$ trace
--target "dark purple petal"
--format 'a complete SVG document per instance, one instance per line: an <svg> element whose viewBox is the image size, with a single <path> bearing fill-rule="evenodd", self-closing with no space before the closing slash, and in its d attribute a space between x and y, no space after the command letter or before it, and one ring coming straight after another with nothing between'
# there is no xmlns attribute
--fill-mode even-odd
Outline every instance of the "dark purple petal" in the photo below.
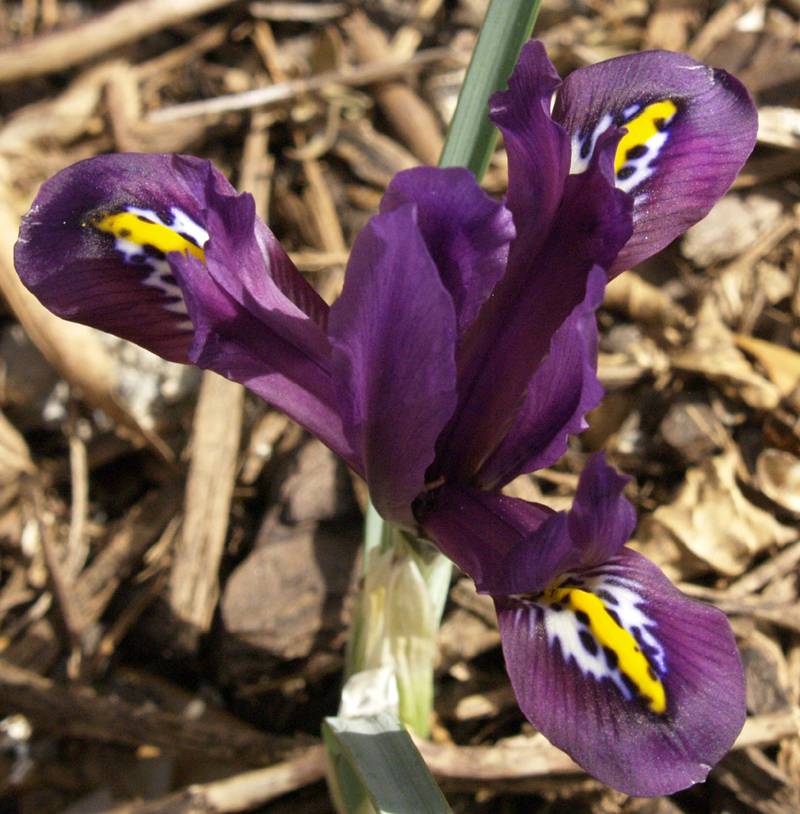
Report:
<svg viewBox="0 0 800 814"><path fill-rule="evenodd" d="M580 565L581 553L569 536L568 529L569 515L565 512L559 512L546 519L538 528L523 536L519 536L503 559L496 558L484 568L484 578L475 584L479 592L499 596L534 593L545 589L560 575Z"/></svg>
<svg viewBox="0 0 800 814"><path fill-rule="evenodd" d="M531 380L522 406L517 413L502 442L480 471L478 477L484 488L499 488L520 475L550 466L566 452L568 436L586 430L585 414L599 404L604 392L596 376L598 338L595 312L602 303L606 278L605 271L597 265L590 274L585 299L556 332L551 341L549 354Z"/></svg>
<svg viewBox="0 0 800 814"><path fill-rule="evenodd" d="M436 543L440 550L473 578L479 590L484 590L485 584L494 579L497 567L521 539L528 539L542 525L550 522L549 518L556 518L551 509L497 493L453 486L444 486L421 499L416 506L417 516L425 534ZM544 563L546 573L544 585L549 584L559 571ZM562 561L550 551L542 551L543 555L558 566Z"/></svg>
<svg viewBox="0 0 800 814"><path fill-rule="evenodd" d="M456 316L452 298L442 282L417 225L416 206L407 203L372 219L356 240L349 261L342 294L331 310L329 334L333 345L333 369L345 430L353 449L363 456L368 486L376 509L386 518L402 525L415 524L410 504L424 490L426 470L433 460L435 441L455 406L455 374Z"/></svg>
<svg viewBox="0 0 800 814"><path fill-rule="evenodd" d="M210 272L219 285L231 295L233 299L260 313L267 323L285 311L293 316L300 314L308 317L321 331L313 333L316 342L327 329L328 306L299 272L277 239L255 213L255 202L250 194L232 195L218 192L209 186L204 194L207 211L206 220L210 238L206 248L206 261ZM304 337L296 337L301 344Z"/></svg>
<svg viewBox="0 0 800 814"><path fill-rule="evenodd" d="M207 162L177 156L125 154L99 156L68 167L43 185L29 213L23 218L14 261L23 283L52 311L61 317L96 327L135 342L171 360L185 362L192 337L183 299L162 249L182 247L178 232L186 235L182 245L197 250L207 239L204 214L204 191L209 185L233 194L229 183ZM152 245L140 245L123 239L132 224ZM131 223L118 222L116 237L108 229L108 215L127 217ZM97 226L106 223L106 231Z"/></svg>
<svg viewBox="0 0 800 814"><path fill-rule="evenodd" d="M381 212L387 213L406 203L416 203L418 210L418 222L421 235L447 289L452 297L456 309L459 339L474 320L481 306L505 271L509 245L515 234L511 213L505 206L489 197L478 185L472 173L463 168L447 168L420 167L400 173L392 180L381 203Z"/></svg>
<svg viewBox="0 0 800 814"><path fill-rule="evenodd" d="M297 271L276 240L255 215L248 196L238 196L225 178L208 162L184 156L123 154L102 156L72 165L44 184L29 214L24 218L16 251L16 263L23 282L57 315L97 327L137 343L173 361L187 362L193 334L182 290L174 275L173 260L181 251L203 260L206 253L244 241L247 247L237 253L253 257L243 266L225 266L225 256L217 263L222 283L232 290L235 299L242 301L241 289L250 288L250 297L259 301L269 288L274 294L265 296L268 308L277 300L293 303L324 331L328 308Z"/></svg>
<svg viewBox="0 0 800 814"><path fill-rule="evenodd" d="M219 195L208 189L206 221L211 238L206 246L206 264L209 274L220 288L264 325L269 332L275 333L321 367L327 368L330 356L330 345L326 336L327 307L296 269L276 240L256 217L254 199L248 194L235 196ZM203 308L203 300L194 292L199 312ZM243 342L255 341L248 333ZM266 355L263 362L270 365L271 359Z"/></svg>
<svg viewBox="0 0 800 814"><path fill-rule="evenodd" d="M330 346L326 336L327 306L300 275L274 237L256 217L252 196L238 194L210 163L182 156L124 154L103 156L73 165L45 184L23 224L16 252L19 275L44 304L59 315L115 333L174 361L194 362L245 384L311 430L359 470L360 465L344 438L329 374Z"/></svg>
<svg viewBox="0 0 800 814"><path fill-rule="evenodd" d="M500 280L461 345L459 360L459 404L454 419L441 440L440 450L447 450L447 459L440 462L444 475L463 481L473 476L501 443L523 401L534 374L549 350L553 335L586 296L588 278L594 266L608 267L631 233L630 196L613 188L609 181L614 143L612 135L597 149L587 172L566 179L564 196L544 245L536 257L526 254L524 239L512 242L506 275Z"/></svg>
<svg viewBox="0 0 800 814"><path fill-rule="evenodd" d="M363 474L363 464L345 439L330 372L331 348L326 331L328 308L295 268L276 239L256 216L253 196L221 193L210 187L205 190L206 223L210 237L205 248L205 266L192 256L169 255L182 288L197 335L189 355L193 362L240 382L308 429L347 461L357 471Z"/></svg>
<svg viewBox="0 0 800 814"><path fill-rule="evenodd" d="M541 42L531 41L524 46L509 83L509 90L494 94L490 100L490 119L502 130L508 155L509 183L506 204L513 214L522 253L535 257L545 240L561 202L570 165L570 140L563 128L550 118L551 97L561 81Z"/></svg>
<svg viewBox="0 0 800 814"><path fill-rule="evenodd" d="M195 258L179 255L171 258L176 276L185 292L188 311L195 329L195 338L189 354L191 362L241 383L288 415L318 437L358 472L363 474L363 465L345 438L330 375L330 346L324 333L311 319L288 301L278 302L272 312L266 308L264 296L258 304L244 292L244 302L238 302L217 283L220 263L247 262L247 241L229 251L223 251L221 240L206 253L207 266ZM248 259L255 263L260 261L263 275L268 278L260 253ZM251 231L250 244L256 240ZM220 274L227 274L227 266Z"/></svg>
<svg viewBox="0 0 800 814"><path fill-rule="evenodd" d="M630 131L620 142L615 169L617 186L634 196L634 234L609 271L612 277L660 249L704 216L729 187L755 144L757 121L755 108L742 84L723 71L709 68L682 54L656 51L624 56L575 71L565 81L557 95L552 117L562 124L572 139L572 172L580 172L586 166L599 135L611 127L627 127Z"/></svg>
<svg viewBox="0 0 800 814"><path fill-rule="evenodd" d="M626 548L600 568L571 575L571 583L538 596L495 599L507 668L521 708L533 725L592 775L627 794L646 797L669 794L704 780L711 768L728 752L745 719L744 676L733 634L723 613L682 595L652 562Z"/></svg>
<svg viewBox="0 0 800 814"><path fill-rule="evenodd" d="M507 549L502 558L495 557L490 569L485 569L486 576L478 587L481 591L498 596L536 593L551 584L558 575L577 569L586 569L606 561L620 550L628 540L636 524L636 510L623 495L623 489L630 479L607 464L601 452L590 458L581 475L572 509L554 515L539 527L522 533Z"/></svg>
<svg viewBox="0 0 800 814"><path fill-rule="evenodd" d="M591 566L604 562L621 549L630 537L636 525L637 519L635 508L623 495L623 490L631 478L620 474L612 467L607 464L603 453L597 453L589 459L581 475L572 508L569 512L569 535L581 552L581 562L583 566Z"/></svg>

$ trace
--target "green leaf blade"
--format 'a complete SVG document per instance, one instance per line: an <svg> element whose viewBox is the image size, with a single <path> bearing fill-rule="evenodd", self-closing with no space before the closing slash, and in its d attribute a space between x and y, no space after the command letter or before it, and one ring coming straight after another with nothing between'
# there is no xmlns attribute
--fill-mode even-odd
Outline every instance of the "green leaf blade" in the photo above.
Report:
<svg viewBox="0 0 800 814"><path fill-rule="evenodd" d="M541 0L494 0L490 4L469 66L439 164L443 167L466 166L480 182L488 166L498 134L497 128L488 120L488 101L492 93L505 87L519 56L522 47L531 35Z"/></svg>
<svg viewBox="0 0 800 814"><path fill-rule="evenodd" d="M346 812L370 810L363 805L366 799L377 814L452 814L451 810L408 733L390 713L379 713L378 715L351 719L327 718L323 726L323 734L329 758L329 784L338 791L333 796L344 802ZM353 786L360 783L360 790Z"/></svg>

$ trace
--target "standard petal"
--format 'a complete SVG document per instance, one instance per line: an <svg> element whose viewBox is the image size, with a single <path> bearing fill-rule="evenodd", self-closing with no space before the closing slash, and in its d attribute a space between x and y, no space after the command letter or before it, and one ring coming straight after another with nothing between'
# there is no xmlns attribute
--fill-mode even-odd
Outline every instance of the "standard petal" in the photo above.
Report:
<svg viewBox="0 0 800 814"><path fill-rule="evenodd" d="M537 254L548 234L551 224L562 201L565 180L570 168L570 138L561 126L550 117L551 97L561 81L541 42L531 41L524 46L509 82L508 90L494 94L490 100L490 118L502 131L508 155L509 169L509 183L506 204L513 214L523 253L533 257Z"/></svg>
<svg viewBox="0 0 800 814"><path fill-rule="evenodd" d="M186 362L192 334L182 295L165 256L168 251L184 251L200 256L208 234L204 223L202 191L209 185L232 190L226 180L208 163L189 158L160 155L123 154L99 156L68 167L43 185L29 213L23 219L14 259L22 281L51 311L64 318L99 328L133 341L173 361Z"/></svg>
<svg viewBox="0 0 800 814"><path fill-rule="evenodd" d="M705 779L711 767L727 753L743 725L745 714L744 675L732 632L724 614L681 594L652 562L625 548L601 567L570 574L566 581L538 595L495 599L507 668L521 708L533 725L591 774L622 792L637 796L667 795Z"/></svg>
<svg viewBox="0 0 800 814"><path fill-rule="evenodd" d="M406 203L416 203L420 232L445 286L452 298L456 309L459 339L475 319L480 308L506 269L509 245L516 235L510 210L482 191L471 172L463 168L448 168L421 167L399 173L392 181L381 203L381 212L387 213Z"/></svg>
<svg viewBox="0 0 800 814"><path fill-rule="evenodd" d="M581 564L586 567L602 563L622 549L636 526L637 518L635 508L622 494L631 477L622 475L606 463L604 453L596 453L588 460L581 475L572 508L569 512L569 530L570 538L581 552Z"/></svg>
<svg viewBox="0 0 800 814"><path fill-rule="evenodd" d="M566 452L568 436L586 430L585 414L599 404L604 392L596 376L598 343L596 311L602 303L606 279L605 270L596 265L588 277L586 297L553 336L548 355L531 380L523 403L501 443L479 472L477 477L484 489L500 488L521 474L550 466Z"/></svg>
<svg viewBox="0 0 800 814"><path fill-rule="evenodd" d="M707 67L682 54L654 51L621 57L574 71L565 81L557 95L552 117L563 125L572 140L572 172L580 172L586 167L600 135L611 127L625 127L628 132L619 143L615 163L616 185L634 197L634 234L609 271L610 278L657 251L704 216L729 187L754 147L758 120L755 107L741 83L723 71Z"/></svg>
<svg viewBox="0 0 800 814"><path fill-rule="evenodd" d="M543 590L559 576L576 569L585 569L604 562L617 553L628 540L636 524L636 510L623 495L623 489L630 479L607 464L601 452L590 457L581 475L573 505L569 511L556 514L537 527L520 533L517 539L505 546L501 556L497 554L478 588L483 592L498 595L530 594ZM505 508L506 513L527 510L528 503L517 501Z"/></svg>
<svg viewBox="0 0 800 814"><path fill-rule="evenodd" d="M507 270L466 335L459 353L459 404L456 412L440 443L449 453L441 463L445 476L462 481L472 478L500 445L521 406L533 376L549 351L554 334L586 296L588 279L594 267L608 268L631 234L630 197L612 187L610 180L614 143L611 135L597 150L587 172L567 178L563 199L539 255L531 256L525 252L525 240L512 242Z"/></svg>
<svg viewBox="0 0 800 814"><path fill-rule="evenodd" d="M418 227L415 205L407 204L373 218L357 238L348 265L342 294L331 310L329 333L333 348L333 368L345 429L352 446L365 461L367 483L376 508L384 517L402 525L415 524L410 504L424 490L426 470L433 460L435 440L452 413L456 401L455 378L456 315L453 300L441 280Z"/></svg>
<svg viewBox="0 0 800 814"><path fill-rule="evenodd" d="M496 583L497 566L522 539L530 539L542 525L550 523L553 517L557 523L561 522L551 509L498 493L447 485L424 496L415 507L418 520L425 534L436 543L439 549L474 580L480 591ZM564 533L553 537L559 547L559 551L543 548L540 552L544 557L533 566L534 571L538 566L543 588L559 573L563 558L562 553L573 546Z"/></svg>

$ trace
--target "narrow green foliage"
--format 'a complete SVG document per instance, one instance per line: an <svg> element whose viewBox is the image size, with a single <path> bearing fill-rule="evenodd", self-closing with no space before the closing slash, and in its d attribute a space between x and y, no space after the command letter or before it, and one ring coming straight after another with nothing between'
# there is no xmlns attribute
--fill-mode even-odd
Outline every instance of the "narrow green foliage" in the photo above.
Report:
<svg viewBox="0 0 800 814"><path fill-rule="evenodd" d="M328 758L328 781L337 810L343 814L452 814L451 810L410 737L396 719L387 712L372 716L353 719L327 718L323 725L323 736Z"/></svg>
<svg viewBox="0 0 800 814"><path fill-rule="evenodd" d="M497 128L487 119L488 101L492 93L505 87L524 44L530 37L542 0L493 0L490 4L470 63L439 164L443 167L454 166L466 166L480 180L487 169L498 135Z"/></svg>

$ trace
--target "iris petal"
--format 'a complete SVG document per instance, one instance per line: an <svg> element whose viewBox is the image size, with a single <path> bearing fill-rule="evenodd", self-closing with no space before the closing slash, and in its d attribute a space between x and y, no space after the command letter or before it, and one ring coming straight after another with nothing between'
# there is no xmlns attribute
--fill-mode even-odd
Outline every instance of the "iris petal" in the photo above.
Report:
<svg viewBox="0 0 800 814"><path fill-rule="evenodd" d="M29 213L24 217L15 251L15 264L23 282L48 308L59 316L96 327L133 341L173 361L186 362L193 336L182 295L165 254L170 251L198 251L207 239L202 192L209 184L234 193L228 182L207 162L176 156L127 154L102 156L77 163L44 183Z"/></svg>
<svg viewBox="0 0 800 814"><path fill-rule="evenodd" d="M479 472L478 477L484 489L502 487L521 474L548 467L566 452L569 435L583 431L587 427L584 415L599 404L604 392L596 376L598 342L596 312L602 302L606 277L604 270L597 265L590 273L585 300L572 313L552 337L548 355L530 381L524 401L499 446Z"/></svg>
<svg viewBox="0 0 800 814"><path fill-rule="evenodd" d="M375 506L384 517L402 525L415 525L410 505L424 489L426 470L433 460L436 439L455 406L455 350L457 326L454 303L443 283L418 228L416 205L407 203L371 219L356 241L351 254L342 294L331 310L329 332L333 348L333 367L345 430L351 444L364 461L366 477Z"/></svg>
<svg viewBox="0 0 800 814"><path fill-rule="evenodd" d="M358 470L362 470L343 434L329 372L331 349L326 334L328 308L300 274L272 234L256 216L252 196L238 194L210 163L183 156L123 154L96 157L67 168L45 184L23 223L14 259L23 282L57 315L114 333L171 360L197 364L243 383L309 429Z"/></svg>
<svg viewBox="0 0 800 814"><path fill-rule="evenodd" d="M542 590L560 574L578 567L584 568L603 562L618 552L627 541L636 523L636 512L622 492L629 479L607 464L601 452L590 457L582 473L572 508L567 512L559 512L544 520L538 527L529 529L495 555L491 570L478 586L479 590L496 595L525 594ZM513 511L527 512L529 504L517 500ZM512 507L505 507L506 516L513 516Z"/></svg>
<svg viewBox="0 0 800 814"><path fill-rule="evenodd" d="M614 138L606 137L598 148L586 173L568 177L565 183L564 194L552 227L537 255L526 254L526 240L520 235L511 245L506 273L497 285L465 337L459 356L459 404L452 423L447 429L440 443L450 451L444 475L464 482L475 475L501 443L522 404L533 377L551 347L552 337L579 304L586 298L588 277L595 266L607 268L631 234L630 197L612 187ZM514 211L515 223L519 224L521 214ZM524 98L514 102L523 105Z"/></svg>
<svg viewBox="0 0 800 814"><path fill-rule="evenodd" d="M319 438L358 472L363 474L362 462L353 452L345 437L330 374L330 348L324 333L305 315L293 306L285 304L271 313L246 297L244 303L237 301L217 283L211 271L217 263L209 250L207 266L194 257L173 257L174 271L186 294L186 303L194 328L194 340L189 352L190 361L202 368L211 370L240 383L291 417Z"/></svg>
<svg viewBox="0 0 800 814"><path fill-rule="evenodd" d="M509 170L509 184L506 203L514 216L519 241L524 244L523 253L532 257L537 254L545 240L561 203L570 164L570 138L560 124L552 120L550 113L552 95L561 81L541 42L531 41L523 49L519 60L509 81L509 90L494 94L490 100L490 119L502 130L508 154Z"/></svg>
<svg viewBox="0 0 800 814"><path fill-rule="evenodd" d="M623 546L635 524L635 512L622 493L626 480L606 464L602 454L591 457L581 477L572 511L559 513L500 494L445 486L417 506L421 524L441 549L473 577L479 590L494 596L507 667L520 707L533 725L595 777L630 795L645 796L668 794L701 781L729 749L745 720L744 674L730 626L723 614L681 594L652 562Z"/></svg>
<svg viewBox="0 0 800 814"><path fill-rule="evenodd" d="M603 453L595 453L588 461L581 474L573 505L569 512L569 534L575 545L581 552L581 560L584 567L602 563L623 548L635 528L637 520L635 509L622 492L631 479L619 473L607 463Z"/></svg>
<svg viewBox="0 0 800 814"><path fill-rule="evenodd" d="M638 796L653 796L671 793L701 781L730 748L745 720L744 676L732 632L723 613L682 595L652 562L625 548L601 566L572 572L542 594L495 599L506 663L520 706L526 716L549 740L567 752L592 775L626 793Z"/></svg>
<svg viewBox="0 0 800 814"><path fill-rule="evenodd" d="M456 308L459 339L472 323L481 307L505 272L509 246L516 233L510 211L502 204L492 199L480 188L472 174L464 168L446 168L421 167L399 173L392 181L381 203L381 212L387 213L406 203L416 203L418 214L417 220L421 235Z"/></svg>
<svg viewBox="0 0 800 814"><path fill-rule="evenodd" d="M581 172L587 165L599 136L611 127L625 127L628 131L619 143L615 163L616 186L634 196L634 234L609 271L610 278L659 250L705 215L730 186L755 145L757 122L756 111L743 85L727 73L703 65L682 54L656 51L621 57L574 71L565 81L557 95L552 117L566 129L572 141L572 172Z"/></svg>
<svg viewBox="0 0 800 814"><path fill-rule="evenodd" d="M449 558L474 579L479 590L488 592L497 580L498 565L520 542L531 538L541 526L561 522L552 510L544 506L527 502L495 492L445 485L419 500L416 507L418 519L425 532ZM560 532L549 535L555 546L535 545L536 554L541 556L531 567L543 588L558 574L574 547L565 534ZM501 586L498 592L503 594L505 586Z"/></svg>

